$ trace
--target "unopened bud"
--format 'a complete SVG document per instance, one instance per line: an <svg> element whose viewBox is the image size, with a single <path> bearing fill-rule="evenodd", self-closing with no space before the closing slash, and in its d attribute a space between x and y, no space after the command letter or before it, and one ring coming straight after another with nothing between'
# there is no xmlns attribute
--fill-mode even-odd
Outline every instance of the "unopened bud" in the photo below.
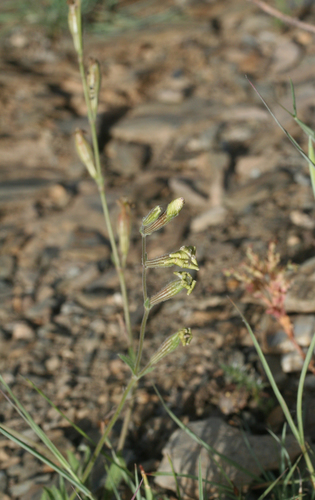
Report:
<svg viewBox="0 0 315 500"><path fill-rule="evenodd" d="M177 216L183 207L184 203L184 198L179 198L174 200L168 205L166 210L154 221L148 225L144 227L142 226L140 230L141 234L145 236L149 235L165 226L167 224Z"/></svg>
<svg viewBox="0 0 315 500"><path fill-rule="evenodd" d="M83 48L82 41L81 17L81 4L80 0L68 0L69 11L68 12L68 21L69 29L72 35L74 45L76 52L80 55L82 55Z"/></svg>
<svg viewBox="0 0 315 500"><path fill-rule="evenodd" d="M150 298L150 307L151 307L157 304L165 301L173 297L184 289L188 290L187 291L187 295L191 294L196 284L196 282L189 273L185 272L173 272L179 279L172 281L156 294Z"/></svg>
<svg viewBox="0 0 315 500"><path fill-rule="evenodd" d="M148 363L148 367L153 365L159 362L162 358L166 356L172 352L178 347L181 341L183 346L189 345L192 339L192 334L190 328L185 328L180 330L176 333L172 335L165 340L160 347L152 357Z"/></svg>
<svg viewBox="0 0 315 500"><path fill-rule="evenodd" d="M94 120L95 120L97 114L98 102L99 92L101 83L101 79L100 66L98 61L94 58L90 58L87 76L87 82L89 93L90 102Z"/></svg>
<svg viewBox="0 0 315 500"><path fill-rule="evenodd" d="M131 215L130 217L131 207L129 202L126 198L122 198L117 202L121 209L120 213L118 217L118 227L119 247L122 259L122 266L125 267L130 243L131 221Z"/></svg>
<svg viewBox="0 0 315 500"><path fill-rule="evenodd" d="M96 171L94 163L93 154L91 147L87 140L85 138L82 130L76 128L75 133L75 142L77 151L79 156L81 160L85 165L88 171L92 178L96 179Z"/></svg>
<svg viewBox="0 0 315 500"><path fill-rule="evenodd" d="M156 221L162 211L162 208L159 206L157 206L154 208L143 218L142 223L143 226L147 226Z"/></svg>
<svg viewBox="0 0 315 500"><path fill-rule="evenodd" d="M197 261L195 256L196 252L196 247L192 246L182 246L179 251L152 259L146 261L145 264L146 268L166 267L170 267L174 265L187 269L199 270Z"/></svg>

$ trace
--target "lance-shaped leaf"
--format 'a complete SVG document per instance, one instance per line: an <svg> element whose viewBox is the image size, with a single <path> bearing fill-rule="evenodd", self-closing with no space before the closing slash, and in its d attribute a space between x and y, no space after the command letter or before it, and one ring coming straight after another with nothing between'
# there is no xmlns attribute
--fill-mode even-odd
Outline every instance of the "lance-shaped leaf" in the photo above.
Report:
<svg viewBox="0 0 315 500"><path fill-rule="evenodd" d="M196 246L182 246L179 251L169 254L164 255L153 259L147 260L145 264L146 268L166 267L170 267L174 265L187 269L199 270L198 264L195 256L196 254Z"/></svg>
<svg viewBox="0 0 315 500"><path fill-rule="evenodd" d="M78 54L82 55L83 48L82 41L81 13L81 4L80 0L68 0L69 11L68 12L68 23L70 32L72 36L75 49Z"/></svg>
<svg viewBox="0 0 315 500"><path fill-rule="evenodd" d="M140 229L141 235L145 236L149 235L165 226L167 224L177 216L183 207L184 203L185 203L183 198L179 198L172 201L167 207L165 211L161 214L151 223L147 225L143 225ZM147 215L150 215L151 211L150 213Z"/></svg>
<svg viewBox="0 0 315 500"><path fill-rule="evenodd" d="M185 272L173 272L179 279L172 281L156 294L150 298L150 308L155 305L162 302L167 300L173 297L184 289L188 290L187 291L187 295L191 294L196 284L196 282L189 273Z"/></svg>

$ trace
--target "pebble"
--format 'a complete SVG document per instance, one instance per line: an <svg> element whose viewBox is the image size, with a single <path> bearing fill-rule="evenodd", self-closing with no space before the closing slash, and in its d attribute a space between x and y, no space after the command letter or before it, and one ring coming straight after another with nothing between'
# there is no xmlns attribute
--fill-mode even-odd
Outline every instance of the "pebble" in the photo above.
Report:
<svg viewBox="0 0 315 500"><path fill-rule="evenodd" d="M56 185L50 187L48 191L48 195L52 203L55 208L62 209L66 207L66 206L69 202L71 197L68 191L60 184L56 184Z"/></svg>
<svg viewBox="0 0 315 500"><path fill-rule="evenodd" d="M293 319L294 336L296 340L301 347L308 347L315 332L315 315L299 315ZM277 331L276 333L272 333L266 336L268 351L272 353L284 353L296 351L295 350L294 346L284 331Z"/></svg>
<svg viewBox="0 0 315 500"><path fill-rule="evenodd" d="M13 276L12 275L14 268L14 258L10 255L0 255L0 279L5 279L3 280L9 279Z"/></svg>
<svg viewBox="0 0 315 500"><path fill-rule="evenodd" d="M27 493L28 491L31 487L33 483L33 479L25 481L24 482L13 485L9 487L9 491L12 496L15 497L19 497Z"/></svg>
<svg viewBox="0 0 315 500"><path fill-rule="evenodd" d="M254 474L261 475L261 468L267 470L278 469L280 461L281 451L274 438L269 435L256 435L246 434L246 442L241 430L228 425L219 418L211 417L207 419L188 424L188 426L196 435L222 454L235 461ZM198 478L198 462L200 456L202 476L213 482L225 483L220 470L214 463L211 456L202 446L198 444L183 430L178 430L173 433L163 451L163 459L157 471L171 473L171 469L170 460L172 461L172 465L178 474L195 474ZM218 455L215 459L220 463L235 487L239 489L251 483L252 479L243 472L224 462ZM187 478L177 477L181 492L189 496L198 498L198 483ZM285 445L292 462L300 453L300 448L293 435L287 435ZM155 477L155 483L164 488L176 491L176 482L171 474L169 476L163 475ZM259 457L259 464L254 460L252 456Z"/></svg>
<svg viewBox="0 0 315 500"><path fill-rule="evenodd" d="M281 366L284 373L300 372L303 366L304 361L299 353L295 351L296 352L290 352L282 355L281 358Z"/></svg>
<svg viewBox="0 0 315 500"><path fill-rule="evenodd" d="M297 226L307 229L313 229L315 226L315 221L309 215L298 210L295 210L290 213L290 218L293 223Z"/></svg>
<svg viewBox="0 0 315 500"><path fill-rule="evenodd" d="M57 370L59 368L60 364L60 358L57 356L52 356L45 361L45 365L47 369L49 372L53 372Z"/></svg>
<svg viewBox="0 0 315 500"><path fill-rule="evenodd" d="M278 43L273 53L273 61L271 67L271 71L274 73L283 73L294 67L301 59L301 50L297 44L289 40L284 40Z"/></svg>
<svg viewBox="0 0 315 500"><path fill-rule="evenodd" d="M297 277L286 295L285 300L285 308L287 313L315 313L315 281L305 278Z"/></svg>
<svg viewBox="0 0 315 500"><path fill-rule="evenodd" d="M0 492L2 493L6 490L7 486L7 482L8 482L6 474L4 471L0 471Z"/></svg>
<svg viewBox="0 0 315 500"><path fill-rule="evenodd" d="M35 332L34 331L27 323L22 322L18 322L9 327L12 329L12 338L16 340L25 340L29 341L34 340L35 336Z"/></svg>

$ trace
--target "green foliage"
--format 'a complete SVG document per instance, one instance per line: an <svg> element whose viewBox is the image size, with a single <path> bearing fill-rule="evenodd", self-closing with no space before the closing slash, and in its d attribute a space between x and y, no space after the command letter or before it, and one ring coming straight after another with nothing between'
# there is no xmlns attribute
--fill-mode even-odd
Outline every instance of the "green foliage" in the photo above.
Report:
<svg viewBox="0 0 315 500"><path fill-rule="evenodd" d="M266 385L262 380L256 373L254 369L247 366L235 366L223 364L220 366L223 370L228 381L232 382L236 384L238 388L245 387L246 389L255 400L255 401L259 402L261 393L266 386Z"/></svg>
<svg viewBox="0 0 315 500"><path fill-rule="evenodd" d="M132 29L137 29L154 24L183 20L183 17L175 7L167 7L161 8L160 12L146 16L142 15L143 6L152 5L152 1L148 0L138 0L131 3L127 6L121 6L119 0L82 0L82 12L85 17L84 30L109 36L116 33ZM52 36L58 35L61 31L65 31L67 27L67 22L68 8L66 0L2 0L0 8L0 35L13 28L22 24L43 26L47 34ZM158 6L158 0L154 1Z"/></svg>

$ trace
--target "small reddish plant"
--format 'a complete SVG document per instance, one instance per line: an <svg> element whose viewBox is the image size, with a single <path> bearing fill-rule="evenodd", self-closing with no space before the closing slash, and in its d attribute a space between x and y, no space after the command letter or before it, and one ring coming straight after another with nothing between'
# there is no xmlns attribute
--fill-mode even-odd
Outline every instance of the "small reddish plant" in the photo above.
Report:
<svg viewBox="0 0 315 500"><path fill-rule="evenodd" d="M261 302L266 308L266 313L272 316L277 320L292 343L303 359L305 359L305 353L295 339L293 325L285 309L285 301L286 295L291 285L291 279L288 274L288 271L295 270L296 267L290 263L284 266L280 266L280 255L276 250L276 246L275 242L270 242L268 248L267 254L265 258L261 258L254 252L251 246L246 250L247 261L242 263L238 270L233 269L225 271L225 275L229 277L233 277L245 285L246 291L253 297ZM308 368L315 374L315 368L313 360Z"/></svg>

